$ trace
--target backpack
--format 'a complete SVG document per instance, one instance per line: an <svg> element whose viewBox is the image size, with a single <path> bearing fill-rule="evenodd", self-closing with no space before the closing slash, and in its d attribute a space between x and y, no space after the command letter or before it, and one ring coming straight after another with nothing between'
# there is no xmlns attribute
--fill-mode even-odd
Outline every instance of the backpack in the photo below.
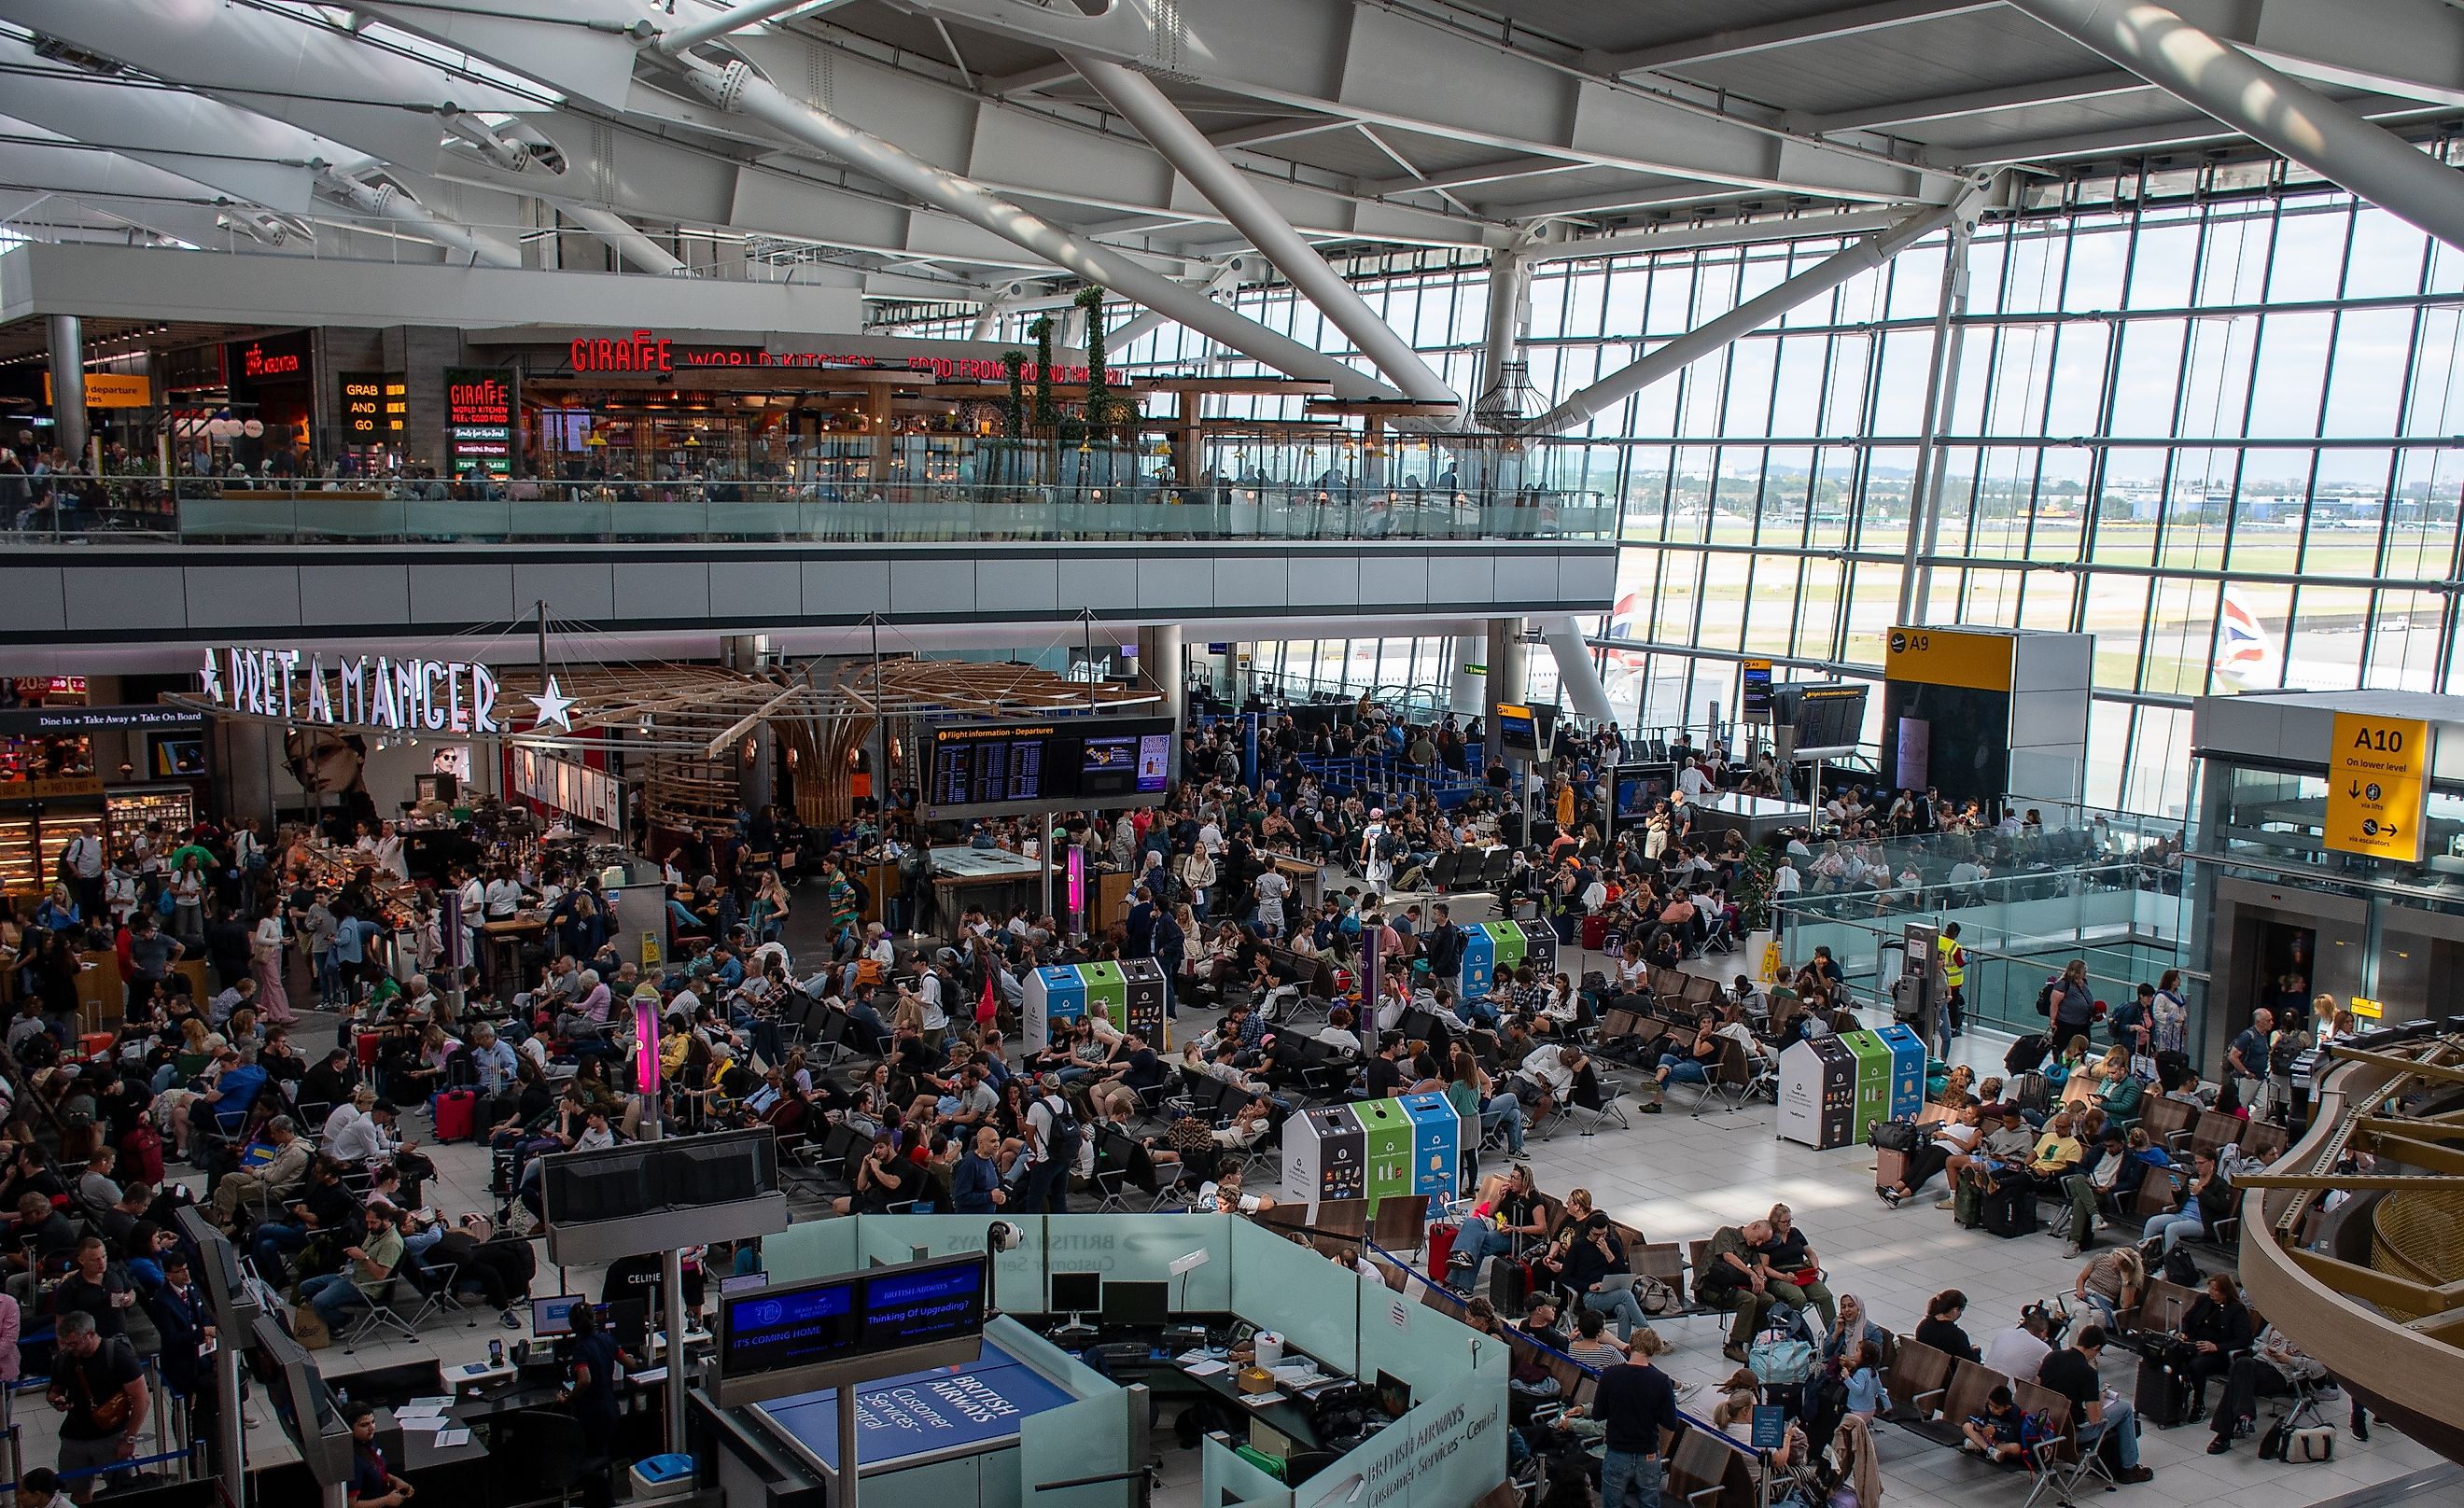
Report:
<svg viewBox="0 0 2464 1508"><path fill-rule="evenodd" d="M2268 1064L2271 1075L2282 1076L2291 1075L2295 1060L2305 1051L2303 1038L2290 1031L2279 1033L2269 1046Z"/></svg>
<svg viewBox="0 0 2464 1508"><path fill-rule="evenodd" d="M1045 1151L1049 1160L1066 1168L1074 1167L1083 1137L1083 1127L1066 1100L1057 1095L1045 1096L1042 1102L1053 1113L1045 1140Z"/></svg>
<svg viewBox="0 0 2464 1508"><path fill-rule="evenodd" d="M2180 1287L2197 1289L2201 1287L2204 1280L2195 1259L2183 1248L2177 1246L2163 1255L2159 1264L2160 1274L2166 1281Z"/></svg>
<svg viewBox="0 0 2464 1508"><path fill-rule="evenodd" d="M858 962L855 974L855 984L858 989L869 989L878 987L885 982L886 970L879 960L867 955Z"/></svg>
<svg viewBox="0 0 2464 1508"><path fill-rule="evenodd" d="M2035 996L2035 1008L2037 1015L2051 1018L2056 991L2061 979L2057 975L2048 978Z"/></svg>

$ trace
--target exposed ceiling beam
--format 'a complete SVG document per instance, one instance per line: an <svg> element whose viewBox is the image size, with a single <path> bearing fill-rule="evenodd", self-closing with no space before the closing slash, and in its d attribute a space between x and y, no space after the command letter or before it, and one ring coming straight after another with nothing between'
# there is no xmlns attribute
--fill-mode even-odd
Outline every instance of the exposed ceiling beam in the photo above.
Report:
<svg viewBox="0 0 2464 1508"><path fill-rule="evenodd" d="M1277 119L1208 133L1207 140L1220 149L1252 147L1275 142L1292 140L1333 130L1353 128L1356 122L1345 117L1309 116Z"/></svg>
<svg viewBox="0 0 2464 1508"><path fill-rule="evenodd" d="M1066 60L1055 60L1005 75L986 76L981 82L982 91L991 96L1004 98L1036 92L1053 84L1076 78L1076 71Z"/></svg>
<svg viewBox="0 0 2464 1508"><path fill-rule="evenodd" d="M2095 73L1884 103L1816 116L1790 116L1791 122L1812 134L1826 135L1839 132L1880 130L2045 104L2071 102L2149 90L2154 86L2124 70L2105 70Z"/></svg>
<svg viewBox="0 0 2464 1508"><path fill-rule="evenodd" d="M1962 189L1962 174L1788 132L1757 105L1714 105L1618 80L1382 6L1332 6L1319 0L1177 0L1179 33L1172 76L1287 109L1347 119L1373 127L1483 146L1502 154L1563 156L1602 167L1868 202L1947 199ZM1143 4L1116 3L1099 14L995 0L906 0L913 7L1006 36L1138 67L1153 67L1158 41L1152 11Z"/></svg>
<svg viewBox="0 0 2464 1508"><path fill-rule="evenodd" d="M1675 70L1690 65L1998 7L2000 0L1879 0L1875 3L1749 27L1728 29L1626 52L1593 54L1584 60L1598 71L1621 76L1641 73Z"/></svg>
<svg viewBox="0 0 2464 1508"><path fill-rule="evenodd" d="M1372 195L1385 195L1421 190L1462 188L1520 178L1532 177L1584 168L1589 164L1562 158L1526 156L1415 174L1411 177L1363 182L1361 188Z"/></svg>
<svg viewBox="0 0 2464 1508"><path fill-rule="evenodd" d="M2063 35L2106 56L2191 105L2454 248L2464 249L2464 182L2446 163L2360 118L2348 109L2150 0L2115 6L2108 0L2013 0L2021 10Z"/></svg>
<svg viewBox="0 0 2464 1508"><path fill-rule="evenodd" d="M2092 132L2001 142L1971 149L1968 165L1980 168L2012 166L2081 158L2123 157L2247 140L2238 131L2209 117L2200 116ZM2381 102L2354 111L2364 120L2390 127L2421 120L2452 117L2453 110L2411 101Z"/></svg>

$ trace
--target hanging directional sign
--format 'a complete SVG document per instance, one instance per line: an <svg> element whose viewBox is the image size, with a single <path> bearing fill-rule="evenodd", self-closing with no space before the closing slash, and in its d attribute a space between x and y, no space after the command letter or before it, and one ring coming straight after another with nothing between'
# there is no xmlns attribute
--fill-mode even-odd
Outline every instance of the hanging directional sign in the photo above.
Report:
<svg viewBox="0 0 2464 1508"><path fill-rule="evenodd" d="M2362 713L2337 713L2333 732L2323 839L2328 849L2418 863L2424 855L2423 825L2431 751L2431 727L2427 721Z"/></svg>

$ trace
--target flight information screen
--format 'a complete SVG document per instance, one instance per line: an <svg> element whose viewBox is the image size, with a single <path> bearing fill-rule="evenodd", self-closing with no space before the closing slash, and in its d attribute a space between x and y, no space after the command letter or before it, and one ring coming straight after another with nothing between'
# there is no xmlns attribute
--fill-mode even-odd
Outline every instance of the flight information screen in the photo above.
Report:
<svg viewBox="0 0 2464 1508"><path fill-rule="evenodd" d="M987 1318L987 1266L983 1253L974 1253L859 1272L803 1283L746 1290L719 1297L716 1336L723 1406L846 1382L858 1382L947 1360L929 1348L970 1345L980 1335Z"/></svg>
<svg viewBox="0 0 2464 1508"><path fill-rule="evenodd" d="M1177 730L1172 718L1089 717L1033 724L956 724L933 729L926 818L941 820L1096 807L1113 808L1155 805L1165 799L1171 787Z"/></svg>

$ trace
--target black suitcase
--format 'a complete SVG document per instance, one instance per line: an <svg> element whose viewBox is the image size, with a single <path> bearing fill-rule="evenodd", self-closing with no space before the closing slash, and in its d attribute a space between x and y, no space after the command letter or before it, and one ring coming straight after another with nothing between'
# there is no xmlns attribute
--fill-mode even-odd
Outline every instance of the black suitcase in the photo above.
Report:
<svg viewBox="0 0 2464 1508"><path fill-rule="evenodd" d="M2031 1032L2017 1038L2006 1056L2004 1063L2006 1076L2015 1076L2037 1070L2051 1053L2051 1038L2044 1033Z"/></svg>
<svg viewBox="0 0 2464 1508"><path fill-rule="evenodd" d="M2005 1238L2031 1235L2039 1230L2037 1201L2033 1188L2005 1185L1984 1194L1981 1203L1982 1227L1991 1234Z"/></svg>
<svg viewBox="0 0 2464 1508"><path fill-rule="evenodd" d="M2158 1428L2170 1428L2183 1424L2189 1418L2191 1393L2188 1378L2162 1360L2143 1357L2138 1368L2133 1408L2139 1418Z"/></svg>
<svg viewBox="0 0 2464 1508"><path fill-rule="evenodd" d="M1529 1274L1524 1262L1510 1257L1500 1257L1490 1262L1489 1301L1500 1317L1518 1318L1523 1315L1529 1295Z"/></svg>

